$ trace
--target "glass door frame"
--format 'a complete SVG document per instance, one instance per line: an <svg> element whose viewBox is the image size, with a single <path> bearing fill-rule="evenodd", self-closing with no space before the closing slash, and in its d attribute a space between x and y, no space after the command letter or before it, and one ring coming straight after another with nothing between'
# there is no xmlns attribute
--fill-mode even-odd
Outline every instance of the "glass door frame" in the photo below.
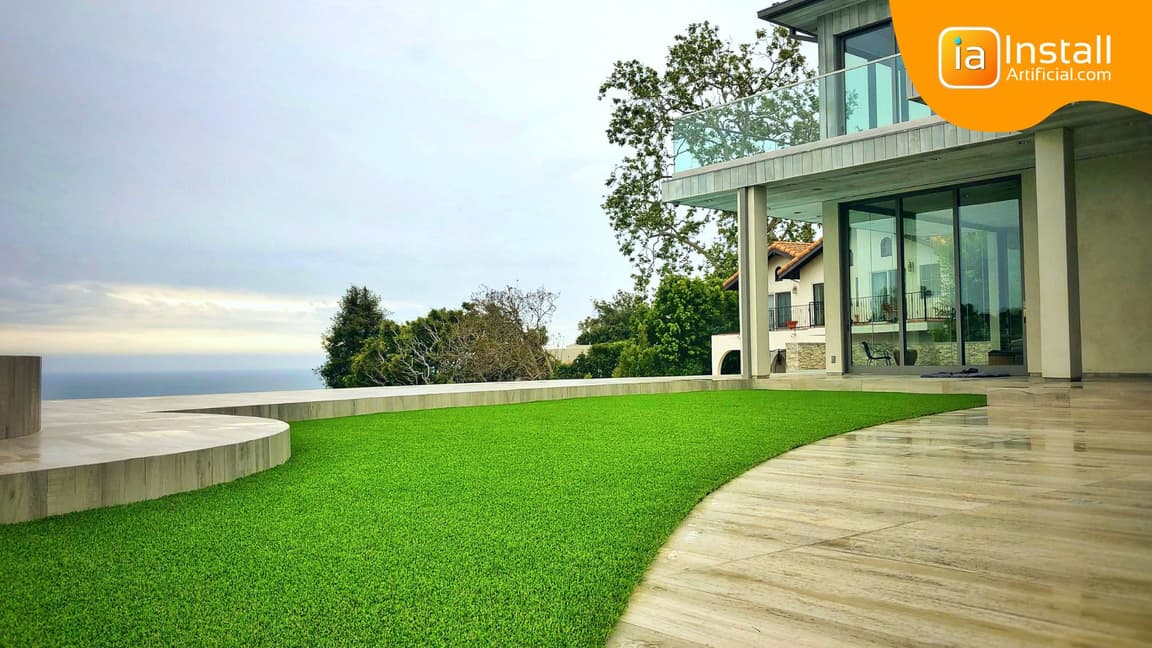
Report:
<svg viewBox="0 0 1152 648"><path fill-rule="evenodd" d="M963 291L960 279L962 270L961 248L960 193L965 188L1015 179L1020 192L1017 202L1016 224L1023 235L1023 187L1021 174L1005 176L842 202L838 206L838 223L841 240L845 242L840 246L841 290L840 308L843 314L851 313L851 285L849 212L855 205L886 200L894 200L896 233L893 243L898 271L896 276L899 298L896 305L897 331L901 353L904 357L907 348L906 329L906 303L903 202L905 198L948 191L952 194L953 270L956 281L954 304L954 315L958 358L966 360L963 320ZM974 366L982 369L983 365L960 364L947 366L931 365L866 366L853 364L852 333L852 317L843 316L841 334L845 373L867 374L919 374L944 370L953 371ZM1027 375L1027 343L1023 347L1023 365L998 365L994 370L1016 375ZM1021 237L1021 296L1026 304L1024 265L1025 247ZM1023 316L1023 333L1027 342L1027 316Z"/></svg>

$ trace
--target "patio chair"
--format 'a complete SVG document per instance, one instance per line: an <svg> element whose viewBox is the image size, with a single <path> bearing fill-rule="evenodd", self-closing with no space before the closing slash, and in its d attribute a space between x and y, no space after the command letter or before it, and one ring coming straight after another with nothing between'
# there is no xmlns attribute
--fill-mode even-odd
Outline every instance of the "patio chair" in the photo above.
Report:
<svg viewBox="0 0 1152 648"><path fill-rule="evenodd" d="M891 366L893 358L890 354L883 352L875 353L867 341L861 341L869 366L875 361L883 360L886 366Z"/></svg>

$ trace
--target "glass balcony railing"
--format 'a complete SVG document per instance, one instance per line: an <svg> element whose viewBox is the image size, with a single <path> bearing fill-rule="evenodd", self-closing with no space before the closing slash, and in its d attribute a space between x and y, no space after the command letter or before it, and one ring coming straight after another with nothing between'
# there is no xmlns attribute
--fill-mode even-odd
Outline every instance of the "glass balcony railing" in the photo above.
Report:
<svg viewBox="0 0 1152 648"><path fill-rule="evenodd" d="M835 136L867 130L931 115L931 110L925 105L910 99L910 82L899 54L870 62L861 66L845 69L683 116L675 121L673 128L674 171L679 172L808 143Z"/></svg>

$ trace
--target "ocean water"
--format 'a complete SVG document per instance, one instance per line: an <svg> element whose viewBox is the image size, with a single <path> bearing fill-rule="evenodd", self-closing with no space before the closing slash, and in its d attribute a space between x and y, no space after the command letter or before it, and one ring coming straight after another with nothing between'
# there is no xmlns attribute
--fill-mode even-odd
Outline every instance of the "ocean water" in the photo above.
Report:
<svg viewBox="0 0 1152 648"><path fill-rule="evenodd" d="M285 369L176 371L158 371L59 373L45 372L42 378L42 398L46 400L228 393L320 389L324 387L322 381L309 369Z"/></svg>

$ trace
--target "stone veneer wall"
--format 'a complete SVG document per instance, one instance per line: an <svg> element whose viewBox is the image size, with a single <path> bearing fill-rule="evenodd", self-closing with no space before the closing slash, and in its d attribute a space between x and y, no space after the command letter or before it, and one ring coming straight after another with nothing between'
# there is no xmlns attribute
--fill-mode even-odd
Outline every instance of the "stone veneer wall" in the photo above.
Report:
<svg viewBox="0 0 1152 648"><path fill-rule="evenodd" d="M918 350L918 356L914 366L956 366L960 365L956 343L942 342L915 345ZM981 366L988 364L988 352L992 350L992 343L987 341L981 342L967 342L966 347L969 357L978 359ZM860 366L868 366L868 360L864 353L862 345L857 341L852 347L852 357L853 365ZM879 344L873 346L874 354L891 351L891 345ZM883 365L883 361L875 361L873 365Z"/></svg>
<svg viewBox="0 0 1152 648"><path fill-rule="evenodd" d="M825 343L786 343L787 367L790 370L826 369L826 352Z"/></svg>

